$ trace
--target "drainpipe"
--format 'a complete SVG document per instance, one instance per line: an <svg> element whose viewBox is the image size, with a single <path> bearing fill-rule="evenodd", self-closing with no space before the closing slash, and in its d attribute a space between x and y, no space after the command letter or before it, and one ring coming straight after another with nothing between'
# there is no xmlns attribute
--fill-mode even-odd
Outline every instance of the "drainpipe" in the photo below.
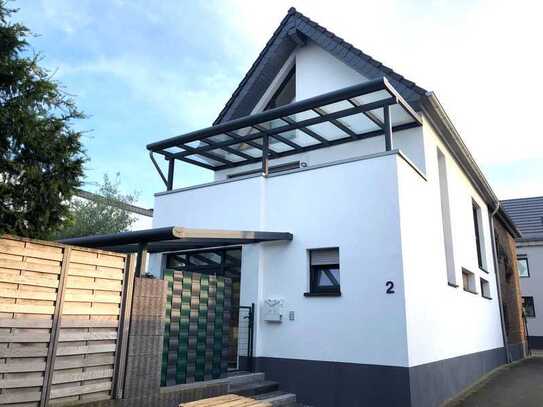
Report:
<svg viewBox="0 0 543 407"><path fill-rule="evenodd" d="M494 210L490 216L490 226L492 245L493 254L493 258L496 280L498 297L500 316L501 322L502 336L506 353L506 363L510 363L511 359L505 326L505 321L503 313L502 295L500 277L498 260L497 255L497 251L496 242L494 230L494 217L498 211L500 207L499 201L496 201L496 206Z"/></svg>

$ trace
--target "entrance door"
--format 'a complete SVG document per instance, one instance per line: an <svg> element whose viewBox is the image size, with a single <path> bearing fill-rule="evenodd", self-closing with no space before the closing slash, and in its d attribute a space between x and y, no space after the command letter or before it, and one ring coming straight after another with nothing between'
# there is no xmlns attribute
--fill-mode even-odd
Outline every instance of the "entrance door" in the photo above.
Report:
<svg viewBox="0 0 543 407"><path fill-rule="evenodd" d="M168 281L168 296L163 351L162 374L162 385L172 385L213 379L225 376L228 369L237 366L239 289L241 258L241 248L208 251L172 253L167 255L164 279Z"/></svg>

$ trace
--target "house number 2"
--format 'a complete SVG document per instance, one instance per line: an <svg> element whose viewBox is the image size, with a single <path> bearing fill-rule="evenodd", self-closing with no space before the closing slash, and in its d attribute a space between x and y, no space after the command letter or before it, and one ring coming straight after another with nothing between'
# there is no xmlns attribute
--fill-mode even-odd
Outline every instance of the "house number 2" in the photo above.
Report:
<svg viewBox="0 0 543 407"><path fill-rule="evenodd" d="M385 284L387 288L386 291L387 294L394 294L395 292L394 287L394 283L391 281L387 281Z"/></svg>

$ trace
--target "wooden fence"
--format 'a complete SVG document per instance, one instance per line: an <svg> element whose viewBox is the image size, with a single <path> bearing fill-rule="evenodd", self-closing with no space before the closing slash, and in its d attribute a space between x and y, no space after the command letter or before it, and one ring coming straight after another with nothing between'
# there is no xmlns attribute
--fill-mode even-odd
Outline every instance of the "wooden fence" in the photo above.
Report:
<svg viewBox="0 0 543 407"><path fill-rule="evenodd" d="M120 394L118 388L123 386L120 378L126 356L127 336L123 321L129 319L130 307L125 306L124 296L130 295L134 268L134 258L126 255L7 236L0 238L0 405L44 406L83 400L109 399Z"/></svg>

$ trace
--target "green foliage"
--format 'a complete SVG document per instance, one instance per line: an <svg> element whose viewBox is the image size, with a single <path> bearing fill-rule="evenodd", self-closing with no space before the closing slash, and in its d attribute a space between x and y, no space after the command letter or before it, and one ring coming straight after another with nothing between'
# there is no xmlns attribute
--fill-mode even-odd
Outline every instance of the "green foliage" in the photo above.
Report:
<svg viewBox="0 0 543 407"><path fill-rule="evenodd" d="M68 214L69 202L74 191L80 184L85 158L80 139L81 133L72 128L72 121L84 117L71 99L39 64L41 55L32 53L26 38L32 35L28 28L20 24L10 22L9 18L16 11L7 8L5 1L0 0L0 231L35 238L44 238L59 227Z"/></svg>
<svg viewBox="0 0 543 407"><path fill-rule="evenodd" d="M97 194L93 194L92 199L83 199L79 197L74 198L71 203L70 214L62 228L49 237L55 240L65 238L100 234L115 233L125 231L134 223L136 219L132 212L128 211L125 204L134 204L137 198L136 194L122 194L119 189L120 182L118 173L115 182L112 182L106 174L102 183L99 187Z"/></svg>

